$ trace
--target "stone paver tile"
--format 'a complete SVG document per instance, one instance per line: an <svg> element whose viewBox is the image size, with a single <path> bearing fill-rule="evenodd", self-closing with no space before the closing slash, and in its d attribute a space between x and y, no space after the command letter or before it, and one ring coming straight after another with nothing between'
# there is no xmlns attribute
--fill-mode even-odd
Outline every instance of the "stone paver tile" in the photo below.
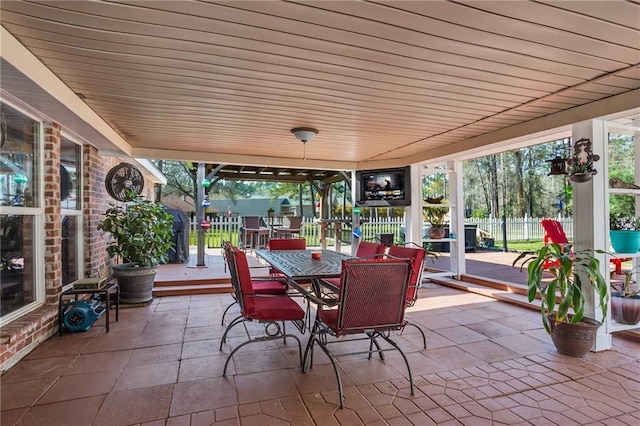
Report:
<svg viewBox="0 0 640 426"><path fill-rule="evenodd" d="M505 383L512 387L517 391L522 392L531 389L531 386L528 384L519 379L515 379L505 382Z"/></svg>
<svg viewBox="0 0 640 426"><path fill-rule="evenodd" d="M370 407L363 407L356 410L355 411L358 416L362 422L366 425L378 421L384 420L382 416L376 410L369 406Z"/></svg>
<svg viewBox="0 0 640 426"><path fill-rule="evenodd" d="M482 386L476 390L480 390L483 394L489 397L495 397L503 394L502 393L502 392L494 387L490 385L488 386Z"/></svg>
<svg viewBox="0 0 640 426"><path fill-rule="evenodd" d="M270 400L258 402L262 413L270 416L275 417L283 411L284 407L279 399L270 399Z"/></svg>
<svg viewBox="0 0 640 426"><path fill-rule="evenodd" d="M374 384L364 384L366 385L361 385L357 386L358 389L363 395L367 396L369 395L381 393L378 389Z"/></svg>
<svg viewBox="0 0 640 426"><path fill-rule="evenodd" d="M226 407L220 408L215 410L215 417L216 421L220 421L237 418L239 417L238 408L237 406L229 406L231 407Z"/></svg>
<svg viewBox="0 0 640 426"><path fill-rule="evenodd" d="M588 417L590 417L593 421L597 421L602 420L605 418L609 417L609 416L601 411L598 410L592 406L587 406L583 407L579 407L576 411Z"/></svg>
<svg viewBox="0 0 640 426"><path fill-rule="evenodd" d="M250 416L252 415L259 414L260 412L260 407L258 402L254 403L242 404L238 405L238 412L240 417Z"/></svg>
<svg viewBox="0 0 640 426"><path fill-rule="evenodd" d="M570 426L578 426L579 423L572 419L570 414L568 417L561 413L553 412L547 412L543 411L543 417L547 419L557 425Z"/></svg>
<svg viewBox="0 0 640 426"><path fill-rule="evenodd" d="M407 416L407 419L415 426L423 426L436 425L436 423L428 416L423 412L417 412L419 413L414 413Z"/></svg>
<svg viewBox="0 0 640 426"><path fill-rule="evenodd" d="M638 418L629 414L625 414L616 418L618 419L630 426L637 426L638 422Z"/></svg>
<svg viewBox="0 0 640 426"><path fill-rule="evenodd" d="M438 407L438 408L431 409L426 411L426 414L437 423L439 424L441 423L452 419L452 416L442 408Z"/></svg>
<svg viewBox="0 0 640 426"><path fill-rule="evenodd" d="M64 426L74 424L90 424L97 414L105 398L104 395L90 397L46 404L33 407L29 410L18 410L2 411L0 414L0 422L3 425L33 425ZM24 414L21 420L19 414Z"/></svg>
<svg viewBox="0 0 640 426"><path fill-rule="evenodd" d="M616 418L607 418L609 419L604 419L602 422L602 424L609 426L626 426L626 423Z"/></svg>
<svg viewBox="0 0 640 426"><path fill-rule="evenodd" d="M493 424L491 420L483 418L479 418L474 416L473 416L462 418L456 419L465 426L489 426Z"/></svg>
<svg viewBox="0 0 640 426"><path fill-rule="evenodd" d="M590 401L589 404L590 407L598 411L603 413L606 417L613 417L618 416L624 414L623 412L609 405L604 402L596 401Z"/></svg>
<svg viewBox="0 0 640 426"><path fill-rule="evenodd" d="M384 381L386 382L375 383L374 385L380 392L380 393L388 395L393 395L395 396L397 394L398 388L395 386L389 381Z"/></svg>
<svg viewBox="0 0 640 426"><path fill-rule="evenodd" d="M190 411L172 414L170 412L170 405L172 401L173 385L164 385L160 386L114 392L108 394L93 422L96 426L111 426L126 425L161 419L176 415L191 413Z"/></svg>
<svg viewBox="0 0 640 426"><path fill-rule="evenodd" d="M516 391L512 386L506 383L500 382L495 382L491 384L491 387L495 389L502 395L507 395L512 393Z"/></svg>
<svg viewBox="0 0 640 426"><path fill-rule="evenodd" d="M191 424L191 415L183 415L181 416L171 417L166 420L166 426L190 426ZM165 426L165 422L163 420L159 420L159 426ZM147 425L146 423L143 425Z"/></svg>
<svg viewBox="0 0 640 426"><path fill-rule="evenodd" d="M393 405L404 415L410 414L412 413L421 411L415 403L410 400L403 398L394 398Z"/></svg>
<svg viewBox="0 0 640 426"><path fill-rule="evenodd" d="M566 395L562 395L558 397L557 396L557 400L569 408L575 409L586 405L585 401L580 397L570 396Z"/></svg>
<svg viewBox="0 0 640 426"><path fill-rule="evenodd" d="M432 395L431 398L438 406L443 407L455 404L457 403L453 398L446 394L435 394L437 395Z"/></svg>
<svg viewBox="0 0 640 426"><path fill-rule="evenodd" d="M199 412L191 415L191 421L190 426L210 426L213 424L218 424L215 420L215 410L208 410L206 411ZM230 419L224 421L232 421L238 424L238 419Z"/></svg>
<svg viewBox="0 0 640 426"><path fill-rule="evenodd" d="M542 413L540 409L536 407L520 406L511 408L511 411L521 417L521 418L529 420L534 418L541 417Z"/></svg>
<svg viewBox="0 0 640 426"><path fill-rule="evenodd" d="M630 413L638 409L638 408L632 405L625 401L615 400L609 400L611 401L606 401L605 404L623 413Z"/></svg>
<svg viewBox="0 0 640 426"><path fill-rule="evenodd" d="M511 410L505 409L501 410L492 412L492 420L503 423L512 425L516 423L522 422L524 419L519 416Z"/></svg>
<svg viewBox="0 0 640 426"><path fill-rule="evenodd" d="M355 425L362 425L363 423L355 412L355 411L347 409L338 409L334 415L340 425L344 426Z"/></svg>
<svg viewBox="0 0 640 426"><path fill-rule="evenodd" d="M351 395L347 398L345 398L344 404L345 408L356 410L364 408L371 408L371 405L367 399L364 395Z"/></svg>
<svg viewBox="0 0 640 426"><path fill-rule="evenodd" d="M373 407L392 404L394 399L395 399L394 396L382 394L373 394L375 395L370 395L366 397L366 398Z"/></svg>
<svg viewBox="0 0 640 426"><path fill-rule="evenodd" d="M412 400L412 401L420 410L424 411L438 407L438 405L430 398L426 396L424 397L420 397Z"/></svg>
<svg viewBox="0 0 640 426"><path fill-rule="evenodd" d="M443 407L452 417L456 419L470 416L472 414L461 405L459 404L453 404L455 405L451 405L444 407Z"/></svg>
<svg viewBox="0 0 640 426"><path fill-rule="evenodd" d="M393 418L384 420L380 420L373 424L377 424L380 426L387 426L385 425L394 426L412 426L412 423L407 419L403 417L397 417ZM368 422L367 424L366 422L367 426L369 426Z"/></svg>
<svg viewBox="0 0 640 426"><path fill-rule="evenodd" d="M375 408L381 416L385 419L390 419L396 417L398 417L402 415L401 411L398 410L398 408L391 404L386 404L388 405L376 406Z"/></svg>
<svg viewBox="0 0 640 426"><path fill-rule="evenodd" d="M270 426L274 420L273 418L267 415L263 414L259 414L255 415L249 416L242 418L242 426L263 426L269 424Z"/></svg>
<svg viewBox="0 0 640 426"><path fill-rule="evenodd" d="M444 393L458 403L464 402L472 399L466 394L462 391L455 389L447 389Z"/></svg>
<svg viewBox="0 0 640 426"><path fill-rule="evenodd" d="M336 418L331 415L332 416L326 416L314 417L315 422L319 425L334 426L340 426L339 422ZM244 426L244 422L242 425Z"/></svg>
<svg viewBox="0 0 640 426"><path fill-rule="evenodd" d="M478 418L487 419L491 419L491 412L486 408L481 405L475 401L470 401L461 404L468 412L472 414L473 417Z"/></svg>

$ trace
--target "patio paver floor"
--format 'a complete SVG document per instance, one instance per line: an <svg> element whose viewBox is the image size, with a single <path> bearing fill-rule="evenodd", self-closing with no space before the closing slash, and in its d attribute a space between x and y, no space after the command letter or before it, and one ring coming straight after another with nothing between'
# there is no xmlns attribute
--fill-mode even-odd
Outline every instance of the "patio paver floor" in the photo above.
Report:
<svg viewBox="0 0 640 426"><path fill-rule="evenodd" d="M478 295L436 285L421 289L419 302L408 310L408 319L422 327L427 335L427 349L422 349L418 332L410 327L396 339L409 358L416 387L415 396L410 396L406 369L399 355L388 354L386 362L355 355L341 360L347 408L339 410L336 382L328 358L318 349L311 372L301 374L295 341L248 344L236 354L226 378L221 376L229 345L218 351L219 339L224 329L220 324L220 315L232 298L228 294L156 298L148 307L122 308L120 321L105 335L103 318L87 332L53 336L2 376L2 425L215 425L448 424L470 425L483 424L640 424L640 343L613 336L613 349L577 359L559 355L542 329L537 313ZM231 347L243 340L240 326L230 339ZM249 328L258 332L262 329L252 324ZM286 330L298 333L292 325ZM303 346L307 336L301 335Z"/></svg>

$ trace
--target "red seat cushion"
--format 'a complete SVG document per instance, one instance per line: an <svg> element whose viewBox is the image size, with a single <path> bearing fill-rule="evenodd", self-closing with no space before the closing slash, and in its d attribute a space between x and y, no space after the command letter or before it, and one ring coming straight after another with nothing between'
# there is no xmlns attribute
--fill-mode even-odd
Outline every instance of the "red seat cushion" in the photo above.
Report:
<svg viewBox="0 0 640 426"><path fill-rule="evenodd" d="M338 330L337 326L338 314L338 309L324 309L318 312L318 318L324 322L327 326L333 330Z"/></svg>
<svg viewBox="0 0 640 426"><path fill-rule="evenodd" d="M339 277L335 277L337 278L324 278L323 280L329 283L339 289L341 285L341 278Z"/></svg>
<svg viewBox="0 0 640 426"><path fill-rule="evenodd" d="M252 280L252 285L253 289L256 294L266 294L279 295L286 294L286 288L284 284L280 281L256 281Z"/></svg>
<svg viewBox="0 0 640 426"><path fill-rule="evenodd" d="M296 320L302 320L305 315L304 310L293 300L289 296L271 297L258 297L252 297L254 303L252 309L244 312L246 316L254 320L273 321Z"/></svg>

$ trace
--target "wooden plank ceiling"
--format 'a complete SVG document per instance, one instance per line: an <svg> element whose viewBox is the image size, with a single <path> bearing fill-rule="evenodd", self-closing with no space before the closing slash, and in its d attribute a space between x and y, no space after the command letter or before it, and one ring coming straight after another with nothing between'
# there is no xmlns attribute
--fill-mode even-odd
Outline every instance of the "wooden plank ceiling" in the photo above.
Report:
<svg viewBox="0 0 640 426"><path fill-rule="evenodd" d="M265 164L307 158L311 166L314 161L387 162L428 156L428 151L640 88L640 4L636 1L271 1L1 1L2 25L120 134L134 148L161 158L176 158L215 163L216 156L234 155L240 165L244 158L260 157ZM318 128L319 134L305 146L293 137L289 129L302 126Z"/></svg>

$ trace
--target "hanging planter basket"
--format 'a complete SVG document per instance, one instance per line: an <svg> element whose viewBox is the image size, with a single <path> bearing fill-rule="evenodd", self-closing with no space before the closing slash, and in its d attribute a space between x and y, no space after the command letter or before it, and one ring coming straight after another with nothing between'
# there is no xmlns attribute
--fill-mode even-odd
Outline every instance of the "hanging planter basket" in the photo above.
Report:
<svg viewBox="0 0 640 426"><path fill-rule="evenodd" d="M590 171L582 173L576 173L569 175L570 180L575 183L583 183L588 181L592 179L593 175L594 175L598 172L594 171Z"/></svg>

